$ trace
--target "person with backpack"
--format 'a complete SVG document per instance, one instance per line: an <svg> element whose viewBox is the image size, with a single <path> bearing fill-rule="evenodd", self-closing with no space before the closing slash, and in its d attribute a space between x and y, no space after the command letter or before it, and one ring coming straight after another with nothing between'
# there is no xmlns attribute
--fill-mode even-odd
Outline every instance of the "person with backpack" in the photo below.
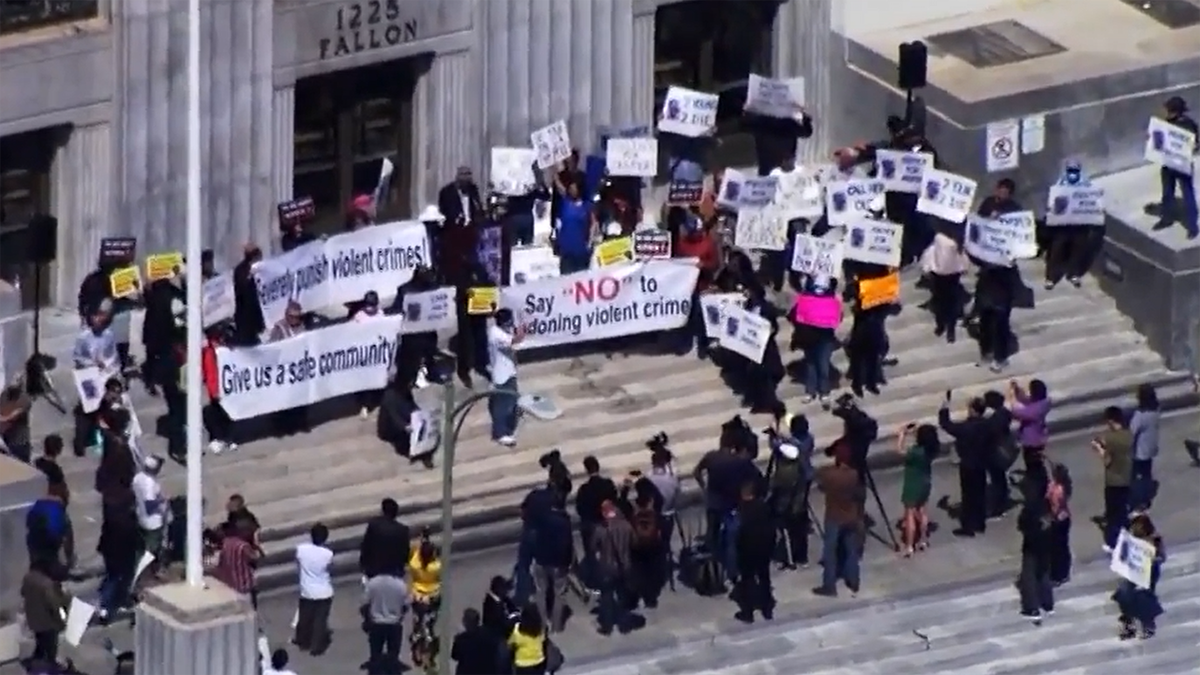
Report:
<svg viewBox="0 0 1200 675"><path fill-rule="evenodd" d="M813 476L812 456L815 443L810 431L807 418L801 414L786 416L786 435L776 432L771 435L772 462L768 470L770 487L768 502L779 529L784 535L787 541L783 565L784 570L809 566L808 539L810 527L809 506L809 493Z"/></svg>
<svg viewBox="0 0 1200 675"><path fill-rule="evenodd" d="M604 521L593 533L593 548L596 552L599 587L599 594L597 611L599 632L603 635L610 635L614 627L623 627L628 613L627 595L628 589L634 586L634 572L631 559L634 537L633 528L621 511L612 501L606 501L600 506Z"/></svg>

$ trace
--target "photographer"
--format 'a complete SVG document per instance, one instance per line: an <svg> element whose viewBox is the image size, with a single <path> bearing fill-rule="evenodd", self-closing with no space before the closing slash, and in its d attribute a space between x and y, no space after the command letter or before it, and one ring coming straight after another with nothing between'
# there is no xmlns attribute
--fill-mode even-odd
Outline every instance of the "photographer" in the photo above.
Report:
<svg viewBox="0 0 1200 675"><path fill-rule="evenodd" d="M808 421L804 415L790 416L784 434L772 429L767 430L772 450L771 466L768 470L770 487L768 502L779 529L785 533L787 540L787 555L783 566L785 570L808 566L808 537L810 526L808 507L809 493L813 476L812 456L814 448L814 440L809 430Z"/></svg>
<svg viewBox="0 0 1200 675"><path fill-rule="evenodd" d="M986 469L989 460L996 452L996 440L995 425L984 416L987 410L984 399L974 398L969 402L967 419L955 422L950 417L949 407L951 396L948 390L938 416L939 427L954 438L955 450L959 460L959 475L961 500L959 521L961 526L952 533L960 537L972 537L985 531L987 514L986 501L987 478Z"/></svg>
<svg viewBox="0 0 1200 675"><path fill-rule="evenodd" d="M617 498L617 488L613 480L601 474L600 464L593 455L584 458L583 464L587 477L578 492L575 504L583 548L582 575L585 583L590 587L595 587L594 569L595 553L592 546L594 532L603 522L601 507L604 502L615 502Z"/></svg>
<svg viewBox="0 0 1200 675"><path fill-rule="evenodd" d="M735 508L740 501L741 486L747 483L762 487L765 480L751 458L749 432L745 423L738 415L722 425L718 450L707 453L698 464L693 475L706 494L706 536L710 550L724 562L727 579L733 581L737 576L736 561L733 554L733 543L737 528Z"/></svg>
<svg viewBox="0 0 1200 675"><path fill-rule="evenodd" d="M657 490L662 499L660 511L661 519L660 528L664 545L664 553L668 566L673 562L672 541L676 525L677 502L681 486L679 477L675 475L673 468L673 455L667 446L669 441L665 432L660 432L646 444L651 451L651 472L647 478Z"/></svg>
<svg viewBox="0 0 1200 675"><path fill-rule="evenodd" d="M854 396L847 393L838 398L832 414L843 421L843 436L825 451L826 456L833 457L837 444L846 444L849 453L848 464L858 472L860 481L865 483L867 468L867 455L871 445L878 437L878 424L875 419L858 407Z"/></svg>

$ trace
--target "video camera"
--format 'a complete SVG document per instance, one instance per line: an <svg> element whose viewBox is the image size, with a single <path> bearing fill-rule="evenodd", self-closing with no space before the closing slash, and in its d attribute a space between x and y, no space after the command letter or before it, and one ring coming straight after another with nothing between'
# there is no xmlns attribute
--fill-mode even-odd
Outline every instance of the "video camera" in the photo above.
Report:
<svg viewBox="0 0 1200 675"><path fill-rule="evenodd" d="M669 442L669 437L665 431L660 431L645 442L645 446L653 452L664 451L666 450Z"/></svg>

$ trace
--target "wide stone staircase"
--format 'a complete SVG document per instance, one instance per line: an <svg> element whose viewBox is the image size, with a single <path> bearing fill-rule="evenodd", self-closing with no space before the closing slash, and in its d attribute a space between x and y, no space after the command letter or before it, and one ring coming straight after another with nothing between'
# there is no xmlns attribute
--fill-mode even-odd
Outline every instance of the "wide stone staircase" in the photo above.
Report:
<svg viewBox="0 0 1200 675"><path fill-rule="evenodd" d="M516 448L505 448L490 442L485 405L469 413L459 441L454 473L455 520L459 528L493 529L513 520L523 492L544 479L536 458L556 447L572 471L580 472L583 457L594 454L608 473L616 475L649 466L644 441L660 430L668 432L680 473L689 473L702 454L713 447L719 424L743 410L711 362L638 348L627 354L596 354L520 365L521 391L551 397L564 412L555 422L523 421ZM1035 289L1036 308L1013 312L1013 325L1021 348L1002 375L975 366L977 347L963 330L954 346L932 336L932 317L919 307L929 295L916 287L915 275L905 274L902 312L887 323L893 354L900 362L886 371L890 381L880 396L868 396L863 407L878 419L882 434L888 434L906 422L934 417L946 390L953 389L958 408L973 394L1036 376L1046 381L1057 404L1051 419L1055 425L1092 425L1108 401L1128 402L1132 387L1145 381L1180 386L1184 376L1168 372L1132 326L1089 279L1080 290L1065 284L1048 293L1040 287L1041 262L1029 260L1021 265L1026 282ZM268 556L259 576L264 586L295 583L291 551L317 520L331 526L340 572L353 569L358 536L384 496L397 499L413 527L435 522L442 489L442 471L408 463L375 437L375 421L349 418L325 423L307 435L247 443L239 452L205 457L204 482L207 520L215 523L229 494L242 493L264 526L263 540ZM90 487L95 458L69 458L66 462L76 484L71 507L77 523L99 518L99 497ZM840 431L841 422L815 404L801 406L802 386L789 380L780 387L780 396L792 410L808 413L818 442L830 443ZM167 494L183 494L185 470L170 462L162 477ZM161 402L138 394L138 407L147 428L162 409ZM87 556L94 548L97 526L77 526L78 550ZM797 359L786 351L790 330L785 327L778 338L786 361ZM70 419L52 416L39 424L41 433L49 431L46 420L64 427ZM149 438L150 450L165 452L161 438ZM438 388L429 388L420 395L436 402ZM758 428L769 422L761 416L749 420ZM846 359L839 352L833 363L843 369ZM467 538L459 538L455 546L471 547ZM97 570L98 558L82 563Z"/></svg>
<svg viewBox="0 0 1200 675"><path fill-rule="evenodd" d="M739 633L673 649L570 666L563 671L575 675L918 675L1117 675L1121 673L1184 675L1200 671L1200 544L1171 547L1157 592L1166 612L1159 617L1157 634L1149 640L1117 640L1117 609L1110 596L1118 581L1105 560L1078 566L1071 581L1056 590L1055 612L1038 626L1020 615L1018 597L1009 577L981 583L968 583L911 598L885 601L809 619L760 623Z"/></svg>

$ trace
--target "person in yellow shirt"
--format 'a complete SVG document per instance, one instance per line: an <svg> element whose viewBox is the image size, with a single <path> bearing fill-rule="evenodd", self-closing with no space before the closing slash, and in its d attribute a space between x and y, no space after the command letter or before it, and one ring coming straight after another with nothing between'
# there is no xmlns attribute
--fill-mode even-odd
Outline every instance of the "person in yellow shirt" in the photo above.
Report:
<svg viewBox="0 0 1200 675"><path fill-rule="evenodd" d="M422 531L420 542L408 561L408 571L411 601L413 612L413 628L410 634L410 645L413 663L418 668L424 667L436 659L437 647L435 629L440 603L442 565L437 548L431 543L429 529Z"/></svg>
<svg viewBox="0 0 1200 675"><path fill-rule="evenodd" d="M513 654L513 675L544 675L547 671L546 640L547 635L543 618L536 607L531 604L524 608L508 640L508 644Z"/></svg>

